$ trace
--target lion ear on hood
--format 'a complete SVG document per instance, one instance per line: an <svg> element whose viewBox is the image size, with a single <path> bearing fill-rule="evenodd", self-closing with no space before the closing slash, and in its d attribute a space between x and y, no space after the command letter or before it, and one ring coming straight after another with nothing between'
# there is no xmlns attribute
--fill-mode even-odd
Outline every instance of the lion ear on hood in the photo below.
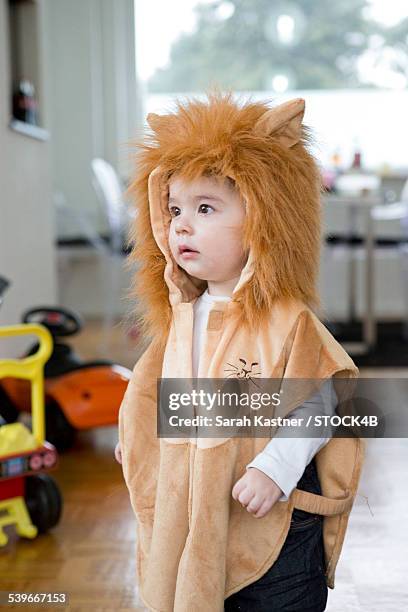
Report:
<svg viewBox="0 0 408 612"><path fill-rule="evenodd" d="M257 135L264 136L271 135L287 148L294 146L300 139L302 133L301 128L303 118L305 110L305 100L298 98L289 101L273 108L265 112L255 124L254 130Z"/></svg>
<svg viewBox="0 0 408 612"><path fill-rule="evenodd" d="M147 123L153 131L157 131L166 126L171 122L171 117L167 115L159 115L155 113L149 113L146 118Z"/></svg>

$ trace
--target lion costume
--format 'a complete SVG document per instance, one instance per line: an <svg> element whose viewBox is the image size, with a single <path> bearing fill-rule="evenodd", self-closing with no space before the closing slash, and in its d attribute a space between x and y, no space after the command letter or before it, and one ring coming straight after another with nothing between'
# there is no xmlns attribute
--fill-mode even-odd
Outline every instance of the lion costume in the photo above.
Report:
<svg viewBox="0 0 408 612"><path fill-rule="evenodd" d="M171 219L167 204L169 177L176 173L187 181L206 174L232 178L247 203L243 242L250 254L229 302L214 302L210 312L200 358L198 378L225 378L226 363L236 363L238 358L257 363L263 378L329 379L354 379L359 375L356 365L313 312L319 301L316 289L320 246L320 172L309 149L310 133L302 123L305 102L298 98L272 108L261 102L235 103L231 94L210 94L207 101L192 100L178 105L175 113L147 116L151 131L139 145L135 180L131 186L138 212L131 237L134 245L130 260L138 264L134 288L140 307L140 323L150 343L137 363L119 412L119 432L124 476L137 522L137 577L142 600L149 609L158 612L222 612L226 598L261 577L276 561L289 529L293 507L322 515L327 585L334 589L334 577L362 467L365 446L361 437L333 438L315 455L322 496L295 488L287 502L276 503L263 518L256 518L231 497L232 486L244 474L246 465L265 447L270 438L159 438L157 434L157 380L161 378L192 378L193 303L207 287L206 281L192 277L176 264L169 249L168 235ZM285 406L285 415L307 397L299 397Z"/></svg>

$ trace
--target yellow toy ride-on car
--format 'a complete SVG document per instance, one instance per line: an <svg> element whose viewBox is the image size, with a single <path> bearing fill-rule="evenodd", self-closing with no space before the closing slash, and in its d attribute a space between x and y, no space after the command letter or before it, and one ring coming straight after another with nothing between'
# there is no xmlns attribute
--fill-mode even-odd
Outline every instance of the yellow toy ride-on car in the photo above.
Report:
<svg viewBox="0 0 408 612"><path fill-rule="evenodd" d="M52 336L46 328L37 324L24 324L0 328L0 338L32 334L38 337L39 343L36 353L22 359L0 359L0 378L11 377L31 381L32 431L21 422L7 424L4 420L0 421L0 546L7 545L8 538L2 527L13 523L19 536L34 538L39 532L43 532L56 525L60 518L62 507L62 500L58 487L53 479L45 471L56 467L58 458L56 448L45 439L44 388L44 365L49 358L52 351Z"/></svg>

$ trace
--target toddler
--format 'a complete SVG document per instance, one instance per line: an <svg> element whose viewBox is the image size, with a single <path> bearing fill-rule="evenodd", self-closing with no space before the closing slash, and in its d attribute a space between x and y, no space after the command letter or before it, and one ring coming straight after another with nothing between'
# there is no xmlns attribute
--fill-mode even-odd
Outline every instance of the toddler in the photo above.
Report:
<svg viewBox="0 0 408 612"><path fill-rule="evenodd" d="M138 527L138 580L143 601L149 609L167 612L245 610L324 610L340 550L332 540L342 541L347 521L339 524L338 516L350 512L362 464L361 439L332 438L324 430L316 437L303 437L282 425L271 438L164 438L157 435L156 383L159 378L226 378L243 371L248 379L287 377L320 380L318 392L304 394L299 402L285 405L284 415L303 417L331 413L339 402L333 382L338 376L355 378L357 367L311 310L318 302L316 290L320 237L320 180L316 164L307 149L307 130L302 124L305 101L298 99L270 109L265 103L248 103L241 107L228 95L212 94L207 104L195 100L178 107L178 113L161 116L149 115L148 121L153 131L141 144L134 190L139 212L133 235L135 247L132 255L139 265L134 288L141 306L141 323L151 342L136 365L119 413L119 441L114 454L122 465Z"/></svg>

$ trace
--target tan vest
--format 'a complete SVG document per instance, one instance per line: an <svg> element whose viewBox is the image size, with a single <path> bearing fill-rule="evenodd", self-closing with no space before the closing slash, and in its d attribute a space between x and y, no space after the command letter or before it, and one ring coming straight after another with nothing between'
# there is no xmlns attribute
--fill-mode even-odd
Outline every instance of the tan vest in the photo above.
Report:
<svg viewBox="0 0 408 612"><path fill-rule="evenodd" d="M324 515L323 530L327 586L334 588L335 571L341 550L363 463L365 443L360 437L332 438L315 456L322 496L294 489L287 502L277 502L263 518L256 518L231 497L232 486L245 472L245 466L269 443L269 438L238 438L158 439L157 433L156 381L159 377L190 378L192 365L193 300L172 305L173 319L164 354L151 344L136 365L119 413L119 435L122 451L124 476L137 522L137 577L142 600L149 609L159 612L221 612L224 608L224 599L260 578L277 559L288 532L293 508ZM311 310L300 301L290 300L276 303L268 326L255 337L237 326L235 314L237 302L217 302L210 311L200 359L198 377L225 378L226 364L244 358L248 363L257 362L262 378L275 377L326 379L333 376L337 392L340 378L356 378L359 372L352 360ZM285 415L308 396L298 396L285 406Z"/></svg>

